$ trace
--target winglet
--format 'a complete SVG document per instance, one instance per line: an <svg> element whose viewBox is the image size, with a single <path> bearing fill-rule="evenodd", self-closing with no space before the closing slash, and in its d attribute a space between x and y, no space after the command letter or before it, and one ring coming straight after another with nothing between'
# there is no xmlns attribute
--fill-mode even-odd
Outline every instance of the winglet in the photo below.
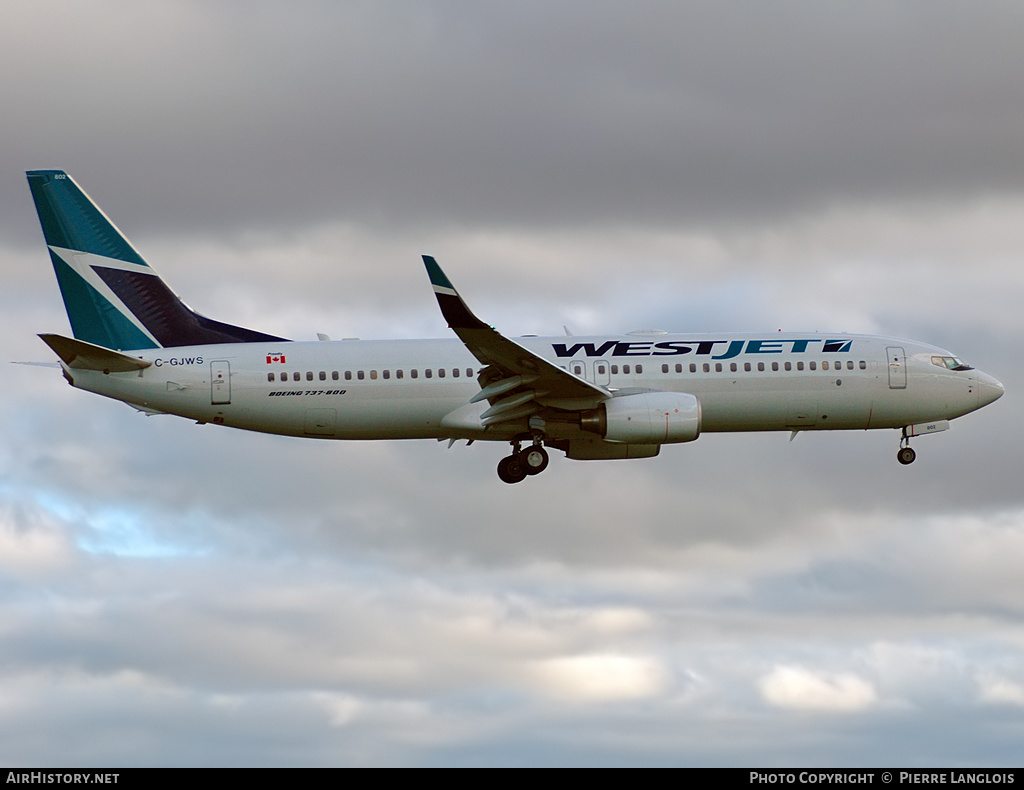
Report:
<svg viewBox="0 0 1024 790"><path fill-rule="evenodd" d="M475 316L462 299L450 281L432 256L424 255L422 257L433 289L443 316L453 330L466 329L490 329L490 327Z"/></svg>
<svg viewBox="0 0 1024 790"><path fill-rule="evenodd" d="M430 281L436 293L444 293L448 295L458 295L453 286L438 264L433 256L423 255L422 257L426 267Z"/></svg>

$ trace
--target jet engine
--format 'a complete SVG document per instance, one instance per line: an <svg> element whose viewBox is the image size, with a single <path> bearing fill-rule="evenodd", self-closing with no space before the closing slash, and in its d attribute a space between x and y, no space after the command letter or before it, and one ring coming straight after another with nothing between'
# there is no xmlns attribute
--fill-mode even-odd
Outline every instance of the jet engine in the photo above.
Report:
<svg viewBox="0 0 1024 790"><path fill-rule="evenodd" d="M668 392L649 392L608 399L595 409L582 412L580 418L580 428L598 435L610 442L638 444L655 444L688 442L698 438L701 427L701 407L699 399L692 394Z"/></svg>

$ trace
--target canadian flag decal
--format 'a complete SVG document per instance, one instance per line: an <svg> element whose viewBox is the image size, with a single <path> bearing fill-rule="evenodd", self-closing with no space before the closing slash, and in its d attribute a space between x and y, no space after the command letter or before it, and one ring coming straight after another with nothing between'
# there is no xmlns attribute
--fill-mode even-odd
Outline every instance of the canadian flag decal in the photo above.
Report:
<svg viewBox="0 0 1024 790"><path fill-rule="evenodd" d="M278 355L267 354L266 359L267 364L279 363L284 364L286 361L285 355L282 354Z"/></svg>

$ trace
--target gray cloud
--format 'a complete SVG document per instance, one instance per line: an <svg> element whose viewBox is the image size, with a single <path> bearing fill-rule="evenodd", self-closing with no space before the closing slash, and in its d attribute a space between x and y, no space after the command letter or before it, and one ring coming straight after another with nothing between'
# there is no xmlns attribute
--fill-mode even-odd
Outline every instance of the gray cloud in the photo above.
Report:
<svg viewBox="0 0 1024 790"><path fill-rule="evenodd" d="M647 3L626 8L606 3L520 6L489 10L469 4L304 4L286 9L275 5L113 4L105 17L66 2L18 7L5 27L3 97L17 123L5 143L12 167L62 166L89 178L99 196L114 195L127 221L140 227L214 229L347 218L403 224L508 226L623 223L668 226L803 214L824 206L921 196L945 202L970 194L1020 193L1022 176L1016 146L1023 130L1018 9L1004 3L978 7L861 4L855 9L783 6ZM26 81L20 66L31 59L37 71Z"/></svg>

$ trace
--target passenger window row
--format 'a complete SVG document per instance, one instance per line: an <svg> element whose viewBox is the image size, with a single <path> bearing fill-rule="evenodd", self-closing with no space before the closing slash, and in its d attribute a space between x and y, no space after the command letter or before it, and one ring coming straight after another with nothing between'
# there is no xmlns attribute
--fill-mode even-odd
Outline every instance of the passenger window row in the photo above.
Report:
<svg viewBox="0 0 1024 790"><path fill-rule="evenodd" d="M805 364L802 360L795 363L788 361L781 363L777 361L770 362L770 368L773 372L794 370L801 371L805 370ZM825 359L821 364L821 371L827 371L831 370L840 371L844 370L844 361L836 361L832 363ZM861 370L867 370L867 361L861 360L856 363L852 360L845 360L845 369L853 371L857 367ZM768 370L769 363L763 362L756 362L756 369L759 373ZM755 363L745 362L743 366L743 372L752 372L755 368ZM705 373L712 373L712 363L702 363L701 370ZM739 372L739 363L732 361L727 369L731 372ZM714 363L714 372L725 372L724 363ZM690 373L698 373L698 363L690 363L688 367ZM817 370L817 361L809 361L806 369L813 371ZM676 362L674 369L676 373L683 373L684 365ZM670 364L661 364L662 373L670 373ZM616 373L614 365L611 372Z"/></svg>
<svg viewBox="0 0 1024 790"><path fill-rule="evenodd" d="M331 381L351 381L405 379L407 374L404 369L391 370L387 369L381 371L373 370L340 371L298 372L281 372L279 378L281 382L296 381L327 381L329 376ZM805 371L805 361L789 362L772 362L743 363L743 372L752 372L755 368L759 372L772 371ZM423 379L445 378L450 374L452 378L473 377L473 368L435 369L422 370ZM844 370L844 361L830 362L826 360L821 362L821 371ZM712 363L705 362L701 365L690 363L687 370L691 373L697 373L699 368L704 373L712 373ZM845 370L867 370L867 361L861 360L856 363L852 360L845 360ZM642 374L644 366L624 364L621 368L622 375ZM420 369L409 369L408 378L417 380L420 376ZM726 372L724 362L713 363L714 372ZM728 372L739 372L739 362L728 363ZM609 372L616 376L620 372L620 365L612 364ZM675 363L674 373L683 373L685 366L681 363ZM267 376L267 382L278 381L278 375L271 371ZM808 361L807 370L817 371L817 361ZM662 364L661 372L667 374L672 370L669 364ZM602 364L600 374L604 373Z"/></svg>
<svg viewBox="0 0 1024 790"><path fill-rule="evenodd" d="M394 379L401 380L406 377L406 371L402 369L394 370L386 369L381 371L375 370L359 370L355 371L347 370L342 373L338 371L320 371L316 374L312 371L300 372L290 372L284 371L279 374L279 380L283 382L294 381L327 381L329 376L332 381L370 380L374 381L379 379L388 380ZM422 371L424 378L431 379L435 376L440 379L446 378L450 372L451 378L460 378L463 374L467 378L473 378L473 368L460 369L456 368L448 370L443 368L434 370L429 368ZM408 373L408 378L417 380L420 376L419 369L410 369ZM267 375L267 382L274 382L278 380L278 374L270 371Z"/></svg>
<svg viewBox="0 0 1024 790"><path fill-rule="evenodd" d="M775 362L742 362L744 372L752 372L755 368L759 372L770 370L776 372L780 371L805 370L805 362ZM856 368L867 370L867 361L861 360L856 363L852 360L830 362L826 360L820 363L822 371L840 371L844 369L852 371ZM700 369L705 373L726 371L725 363L689 363L689 373L697 373ZM633 365L621 365L621 373L626 375L643 373L643 366L639 364ZM605 375L608 368L605 363L595 363L597 375ZM585 375L582 363L574 363L571 370L578 375ZM728 372L740 372L740 362L728 363ZM661 373L669 374L673 367L664 362L661 366ZM808 370L814 371L818 369L818 364L815 360L806 363ZM675 363L674 373L683 373L685 368L683 363ZM609 371L613 375L619 375L620 365L612 364Z"/></svg>

